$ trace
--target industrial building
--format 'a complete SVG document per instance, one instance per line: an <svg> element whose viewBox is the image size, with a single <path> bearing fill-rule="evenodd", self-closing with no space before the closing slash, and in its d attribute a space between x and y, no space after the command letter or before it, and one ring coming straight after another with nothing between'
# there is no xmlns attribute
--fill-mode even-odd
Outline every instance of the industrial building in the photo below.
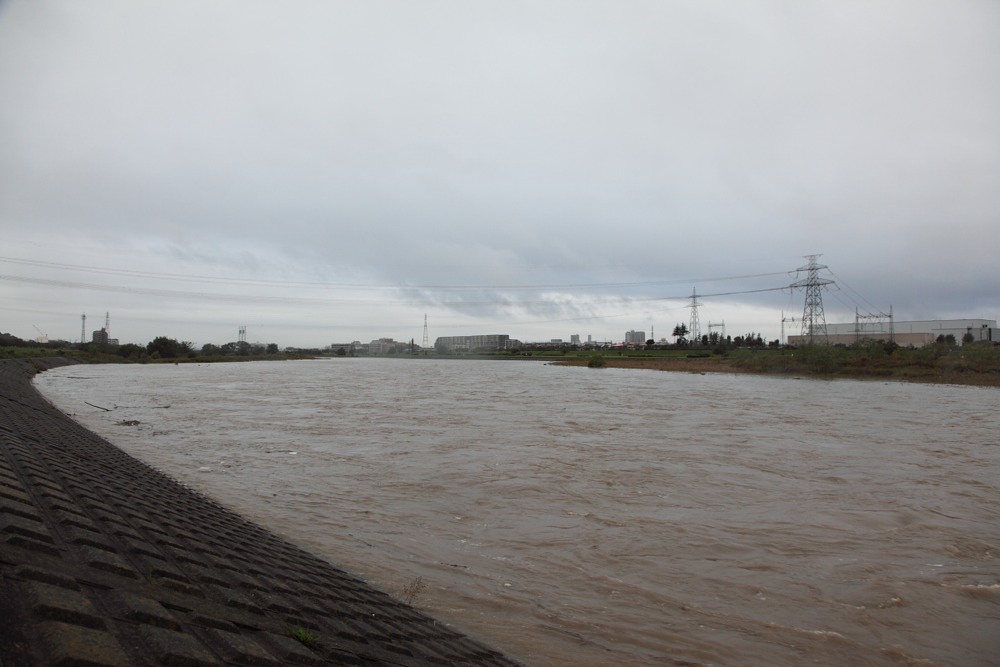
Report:
<svg viewBox="0 0 1000 667"><path fill-rule="evenodd" d="M904 347L920 347L933 343L941 336L953 336L957 344L968 342L987 342L1000 343L1000 332L997 332L997 320L972 319L910 321L893 321L890 317L876 321L870 320L859 320L849 323L826 324L826 343L850 345L865 340L875 340L892 341ZM809 339L808 335L788 336L788 345L805 344Z"/></svg>
<svg viewBox="0 0 1000 667"><path fill-rule="evenodd" d="M437 338L434 346L436 350L446 352L459 352L492 351L509 349L513 344L508 334L492 334L490 335L454 336Z"/></svg>

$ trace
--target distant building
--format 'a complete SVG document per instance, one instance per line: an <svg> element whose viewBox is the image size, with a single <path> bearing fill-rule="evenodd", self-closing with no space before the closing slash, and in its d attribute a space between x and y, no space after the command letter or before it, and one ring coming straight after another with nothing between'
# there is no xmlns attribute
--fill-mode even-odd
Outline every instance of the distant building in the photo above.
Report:
<svg viewBox="0 0 1000 667"><path fill-rule="evenodd" d="M330 344L326 349L338 355L349 356L358 356L367 354L368 349L368 345L355 340L351 342L337 343Z"/></svg>
<svg viewBox="0 0 1000 667"><path fill-rule="evenodd" d="M436 350L443 352L461 352L492 351L508 349L513 345L509 335L503 334L461 336L441 337L437 338L434 346Z"/></svg>
<svg viewBox="0 0 1000 667"><path fill-rule="evenodd" d="M581 338L579 334L572 334L570 338L570 340L571 344L575 345L579 345L581 342Z"/></svg>
<svg viewBox="0 0 1000 667"><path fill-rule="evenodd" d="M971 342L1000 342L1000 334L997 330L997 320L973 319L914 321L891 321L887 319L879 322L859 322L827 324L827 343L849 345L865 340L877 340L892 341L904 347L921 347L935 342L939 336L953 336L957 344L963 344L967 336L971 336ZM788 345L804 344L809 341L807 336L788 336Z"/></svg>
<svg viewBox="0 0 1000 667"><path fill-rule="evenodd" d="M391 338L381 338L376 340L372 340L368 345L367 353L373 355L384 354L388 354L394 351L397 345L397 343Z"/></svg>
<svg viewBox="0 0 1000 667"><path fill-rule="evenodd" d="M637 345L645 345L647 339L644 331L639 331L631 330L625 333L625 341L626 345L632 344Z"/></svg>

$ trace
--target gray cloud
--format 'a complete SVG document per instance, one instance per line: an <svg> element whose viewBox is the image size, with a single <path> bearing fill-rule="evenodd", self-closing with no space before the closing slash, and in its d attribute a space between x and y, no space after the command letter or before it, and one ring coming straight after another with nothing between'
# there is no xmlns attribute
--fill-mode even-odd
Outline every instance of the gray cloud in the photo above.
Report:
<svg viewBox="0 0 1000 667"><path fill-rule="evenodd" d="M855 289L830 298L828 317L868 302L910 317L995 317L1000 206L1000 45L1000 7L988 2L850 4L597 2L411 3L388 1L369 3L178 2L158 5L7 1L0 10L0 215L7 257L168 274L273 280L266 286L204 284L195 299L165 296L150 310L141 295L0 280L3 328L27 337L34 322L71 335L79 310L113 310L138 342L163 334L207 340L251 317L284 344L320 344L344 337L413 336L428 309L443 336L449 327L501 330L526 339L564 338L577 323L599 337L614 337L653 318L685 320L684 300L646 301L687 294L747 291L789 284L794 276L716 281L710 279L791 270L814 252ZM781 309L801 309L801 294L761 292L706 301L776 338ZM94 283L86 273L0 262L0 273L22 278L56 275L66 283ZM171 278L99 275L107 287L136 284L153 291L176 287ZM225 290L259 298L258 304L236 303ZM283 295L287 306L278 309L267 299Z"/></svg>

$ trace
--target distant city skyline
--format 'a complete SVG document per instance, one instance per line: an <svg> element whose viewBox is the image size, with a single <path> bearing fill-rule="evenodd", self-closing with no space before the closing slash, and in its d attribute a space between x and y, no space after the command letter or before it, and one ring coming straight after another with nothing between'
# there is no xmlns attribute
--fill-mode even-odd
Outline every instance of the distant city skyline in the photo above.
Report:
<svg viewBox="0 0 1000 667"><path fill-rule="evenodd" d="M772 315L777 314L778 322L769 326L760 319L756 320L757 326L750 324L740 328L739 324L750 320L735 319L736 325L730 324L730 335L760 334L765 340L779 339L782 334L786 336L799 334L802 327L804 291L801 287L796 288L793 281L783 286L743 290L736 288L721 295L730 296L742 293L757 294L763 292L777 292L790 294L789 310L773 311ZM229 326L231 338L210 340L198 341L178 333L164 330L149 336L149 340L157 336L166 336L180 340L190 340L196 347L205 344L220 344L240 340L243 334L256 343L277 343L282 347L311 347L324 348L332 344L340 344L354 341L365 343L382 338L392 338L398 341L422 340L424 326L432 327L434 321L424 314L419 323L421 329L419 334L402 336L391 332L376 332L370 335L331 339L325 343L299 344L292 342L287 343L256 337L263 333L274 331L275 327L262 324L257 327L241 324ZM535 338L510 334L511 338L528 343L544 343L557 338L568 340L576 336L585 336L590 340L603 342L622 343L634 342L629 337L633 333L646 340L646 330L631 329L614 334L603 320L614 319L629 320L628 314L609 318L582 318L602 321L600 335L573 329L572 333L564 334L554 328L547 329L544 322L532 322L533 330L539 332ZM75 335L66 336L54 335L36 325L31 325L32 330L51 339L60 339L78 343L82 338L89 343L111 320L110 310L93 316L83 313L77 317L78 323L85 315L89 324L83 323ZM180 298L186 296L212 301L213 295L206 293L188 293L170 289L132 288L121 285L112 285L103 290L95 286L80 287L66 281L60 285L66 290L83 289L116 293L135 293L168 298ZM673 321L664 320L660 334L655 340L673 340L669 333L678 325L688 326L691 297L677 296L661 297L646 300L669 302L671 307L663 309L676 315ZM293 291L301 286L295 283L268 285L267 281L256 281L244 279L219 278L210 279L208 284L236 284L247 282L259 286L273 286ZM843 298L839 297L830 310L834 315L834 319L826 318L830 324L853 322L854 313L845 311ZM476 335L467 333L457 334L454 330L489 329L503 329L502 323L495 325L467 324L453 326L452 332L438 335L429 334L431 346L437 337L459 335ZM95 272L130 277L129 272L100 270L93 267L77 267L68 265L59 267L69 270L78 270L84 273ZM863 314L883 313L861 297L865 304L854 302L853 307ZM46 262L23 261L0 257L0 264L6 261L16 264L45 266ZM163 320L163 328L174 326L182 332L191 325L181 320L175 323ZM753 278L782 276L787 277L797 275L795 271L786 271L746 277ZM196 281L198 277L191 276L166 275L157 277L172 281L179 280ZM324 303L323 298L297 297L292 293L286 298L306 302ZM704 313L705 304L700 299L710 299L717 295L698 292L699 312ZM22 334L15 331L2 331L29 340L37 337L28 331ZM352 324L348 322L329 327L331 331L352 328ZM127 313L120 319L116 313L115 321L124 320L127 331L132 319ZM120 341L145 345L148 340L130 339ZM655 323L650 321L649 336L655 336ZM758 318L766 317L767 308L759 308ZM255 296L243 294L237 300L253 300ZM223 326L217 326L212 329L220 333L228 328ZM52 322L51 313L49 317L37 318L41 321ZM830 279L830 288L837 288L836 280ZM831 271L825 270L822 275L835 276ZM326 287L314 283L308 288ZM281 297L260 297L266 301ZM800 302L797 310L794 302L796 298ZM732 281L731 276L719 280ZM320 329L325 328L321 324L314 327ZM724 323L725 318L715 318ZM296 328L293 324L289 327L292 331ZM822 293L827 293L825 284ZM886 310L892 310L891 303ZM507 327L512 331L517 327ZM46 280L37 282L55 282Z"/></svg>

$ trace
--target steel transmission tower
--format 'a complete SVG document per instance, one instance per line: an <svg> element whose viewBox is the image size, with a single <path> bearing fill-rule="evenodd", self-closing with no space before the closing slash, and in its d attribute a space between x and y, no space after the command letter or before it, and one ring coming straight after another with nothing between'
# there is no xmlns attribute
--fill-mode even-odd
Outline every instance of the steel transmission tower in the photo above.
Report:
<svg viewBox="0 0 1000 667"><path fill-rule="evenodd" d="M697 300L696 290L693 288L690 307L691 311L689 329L689 340L696 345L701 345L701 337L699 317L697 308L701 305Z"/></svg>
<svg viewBox="0 0 1000 667"><path fill-rule="evenodd" d="M427 319L426 313L424 319L423 336L422 347L426 349L429 347L429 339Z"/></svg>
<svg viewBox="0 0 1000 667"><path fill-rule="evenodd" d="M796 321L794 317L785 317L784 312L782 312L781 327L781 333L780 344L785 345L787 344L785 336L785 323L788 322L794 323Z"/></svg>
<svg viewBox="0 0 1000 667"><path fill-rule="evenodd" d="M792 283L791 288L805 288L805 299L801 327L802 336L808 338L808 342L812 344L816 342L817 337L821 337L821 342L827 342L827 333L824 309L822 299L822 289L835 281L819 277L819 271L829 267L817 263L817 258L821 255L807 255L808 265L797 268L796 272L806 272L806 278Z"/></svg>
<svg viewBox="0 0 1000 667"><path fill-rule="evenodd" d="M860 343L863 338L874 338L879 334L887 334L890 341L894 342L894 333L893 312L891 304L888 313L881 312L875 313L861 314L856 307L855 324L855 339L856 343ZM886 330L886 322L888 322L888 330Z"/></svg>

